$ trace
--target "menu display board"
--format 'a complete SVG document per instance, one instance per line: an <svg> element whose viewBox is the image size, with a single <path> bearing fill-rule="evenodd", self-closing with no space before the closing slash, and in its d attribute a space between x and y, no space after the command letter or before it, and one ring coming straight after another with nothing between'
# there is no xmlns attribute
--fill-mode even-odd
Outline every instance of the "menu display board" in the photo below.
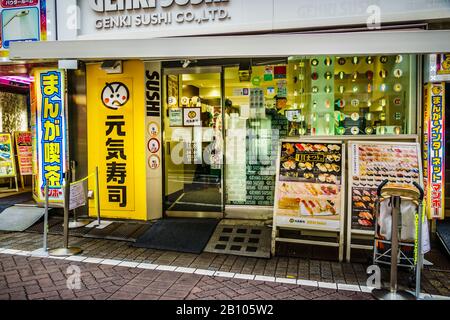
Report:
<svg viewBox="0 0 450 320"><path fill-rule="evenodd" d="M0 136L0 178L15 177L16 175L15 165L12 144L11 134L7 133L1 133Z"/></svg>
<svg viewBox="0 0 450 320"><path fill-rule="evenodd" d="M342 187L344 183L343 178L345 151L342 143L326 142L314 143L306 142L282 141L276 187L275 204L275 217L277 224L292 225L298 225L315 229L336 230L340 229L343 204L343 194Z"/></svg>
<svg viewBox="0 0 450 320"><path fill-rule="evenodd" d="M386 179L392 183L409 185L413 182L421 183L420 175L421 171L419 159L420 151L420 146L416 143L403 143L375 142L369 143L357 142L349 144L349 152L350 166L349 164L350 177L349 210L351 214L351 229L373 231L377 197L377 187Z"/></svg>
<svg viewBox="0 0 450 320"><path fill-rule="evenodd" d="M20 175L24 176L28 175L32 175L32 137L31 132L15 132L15 139Z"/></svg>

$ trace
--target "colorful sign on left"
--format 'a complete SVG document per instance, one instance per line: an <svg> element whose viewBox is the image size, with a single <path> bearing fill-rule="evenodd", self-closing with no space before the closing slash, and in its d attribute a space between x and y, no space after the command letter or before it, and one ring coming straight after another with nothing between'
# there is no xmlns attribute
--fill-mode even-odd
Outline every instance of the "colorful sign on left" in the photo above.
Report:
<svg viewBox="0 0 450 320"><path fill-rule="evenodd" d="M14 156L13 152L11 135L8 133L2 133L0 136L0 178L10 177L14 177L16 174L15 169Z"/></svg>
<svg viewBox="0 0 450 320"><path fill-rule="evenodd" d="M47 25L46 0L2 0L0 8L1 23L0 28L1 32L0 41L0 57L8 57L10 45L12 42L23 41L43 41L47 40Z"/></svg>
<svg viewBox="0 0 450 320"><path fill-rule="evenodd" d="M31 132L15 132L16 150L18 158L19 171L22 176L32 175L32 136Z"/></svg>
<svg viewBox="0 0 450 320"><path fill-rule="evenodd" d="M44 199L44 189L47 184L49 188L49 200L52 202L62 202L63 198L62 186L63 186L64 173L66 170L66 153L67 155L66 134L65 105L65 75L63 70L57 69L37 69L34 74L35 78L36 112L36 128L37 140L36 145L37 157L36 162L38 174L38 178L34 186L34 195L37 201L42 202Z"/></svg>

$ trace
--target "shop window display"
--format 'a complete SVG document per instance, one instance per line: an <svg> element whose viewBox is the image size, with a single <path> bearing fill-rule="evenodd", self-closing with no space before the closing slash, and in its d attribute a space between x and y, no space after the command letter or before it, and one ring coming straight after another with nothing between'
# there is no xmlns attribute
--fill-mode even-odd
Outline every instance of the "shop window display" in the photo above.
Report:
<svg viewBox="0 0 450 320"><path fill-rule="evenodd" d="M316 135L393 135L414 133L413 126L409 124L411 111L410 100L413 74L411 73L412 57L408 55L397 55L395 56L352 56L340 57L336 56L296 57L291 57L289 62L292 78L291 90L289 94L290 104L285 113L289 121L289 136Z"/></svg>
<svg viewBox="0 0 450 320"><path fill-rule="evenodd" d="M288 137L315 136L348 136L348 138L366 136L383 136L415 133L415 56L407 55L388 56L337 56L289 57L286 64L258 66L252 66L245 79L239 76L239 67L225 68L225 130L227 159L225 171L226 205L242 205L273 206L274 198L277 146L278 140Z"/></svg>

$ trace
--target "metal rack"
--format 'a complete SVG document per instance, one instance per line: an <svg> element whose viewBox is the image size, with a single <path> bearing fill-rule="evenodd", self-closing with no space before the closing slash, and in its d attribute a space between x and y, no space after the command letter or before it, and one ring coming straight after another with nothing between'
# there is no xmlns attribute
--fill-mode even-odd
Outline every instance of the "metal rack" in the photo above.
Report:
<svg viewBox="0 0 450 320"><path fill-rule="evenodd" d="M421 186L414 181L413 184L417 191L405 186L401 186L389 185L389 180L384 180L379 186L377 190L378 199L377 204L377 211L375 224L378 228L378 221L380 213L380 205L381 201L385 201L389 198L392 204L391 223L391 240L386 240L378 238L378 231L375 231L374 246L374 264L380 263L383 264L390 264L391 268L390 273L390 284L389 288L378 288L373 290L372 293L378 300L411 300L420 299L420 285L422 262L422 255L421 251L422 239L422 204L424 192ZM415 243L399 242L399 218L401 214L401 209L400 204L402 200L406 200L413 201L417 204L415 213L417 225ZM401 290L397 290L397 267L406 267L415 271L415 279L416 289L415 296L411 293ZM408 257L405 252L401 250L402 246L413 247L414 254L412 258ZM379 252L377 242L379 242L390 245L389 249L382 253ZM407 261L402 264L402 258ZM384 261L381 258L389 258Z"/></svg>

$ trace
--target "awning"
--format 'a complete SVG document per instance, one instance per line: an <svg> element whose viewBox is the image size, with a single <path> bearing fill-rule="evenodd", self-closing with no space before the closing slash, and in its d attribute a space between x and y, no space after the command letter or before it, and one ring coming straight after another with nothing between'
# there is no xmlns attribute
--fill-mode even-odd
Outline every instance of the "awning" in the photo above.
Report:
<svg viewBox="0 0 450 320"><path fill-rule="evenodd" d="M141 39L55 41L43 42L16 42L11 44L10 59L32 60L37 59L78 59L82 60L101 59L158 59L209 58L232 57L259 57L326 54L337 55L356 54L360 55L371 54L423 54L441 52L450 52L450 31L444 30L431 31L427 30L377 31L334 33L296 33L257 35L216 36L200 37L184 37Z"/></svg>

